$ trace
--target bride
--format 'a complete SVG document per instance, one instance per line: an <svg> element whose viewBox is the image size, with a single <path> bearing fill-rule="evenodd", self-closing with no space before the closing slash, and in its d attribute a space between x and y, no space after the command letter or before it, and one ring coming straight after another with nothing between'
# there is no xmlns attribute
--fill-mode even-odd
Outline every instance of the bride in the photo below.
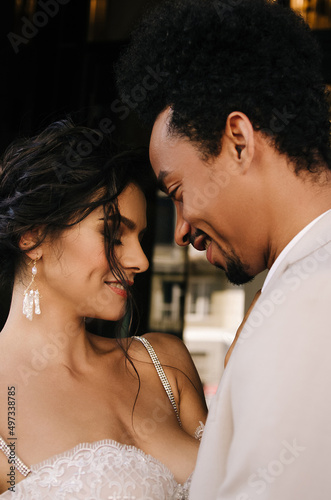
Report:
<svg viewBox="0 0 331 500"><path fill-rule="evenodd" d="M146 226L146 203L143 191L145 179L145 165L131 154L111 156L107 139L98 132L76 126L67 120L52 125L36 137L16 142L5 152L0 169L0 274L2 286L12 290L12 301L8 318L0 336L0 497L20 499L99 499L154 500L187 498L191 474L195 465L201 428L207 414L200 381L189 354L183 343L171 334L150 333L137 337L116 339L100 337L87 331L85 318L98 318L120 322L130 309L132 288L136 275L147 270L148 262L140 245ZM100 140L87 141L89 136Z"/></svg>

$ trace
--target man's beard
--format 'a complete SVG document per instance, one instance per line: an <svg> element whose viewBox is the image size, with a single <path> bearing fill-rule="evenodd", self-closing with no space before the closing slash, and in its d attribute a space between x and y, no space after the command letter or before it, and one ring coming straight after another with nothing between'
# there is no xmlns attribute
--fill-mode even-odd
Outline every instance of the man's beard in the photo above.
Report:
<svg viewBox="0 0 331 500"><path fill-rule="evenodd" d="M231 249L231 254L226 253L220 246L215 243L220 251L223 255L226 262L226 269L222 266L216 262L214 266L224 271L228 279L232 284L237 285L241 285L251 281L255 278L248 273L247 266L244 265L233 249ZM207 234L203 231L197 228L194 233L189 238L191 245L194 246L194 240L199 236L205 234L207 237Z"/></svg>
<svg viewBox="0 0 331 500"><path fill-rule="evenodd" d="M250 275L244 265L232 249L232 255L225 254L220 248L224 256L226 263L226 269L219 264L215 263L215 266L220 269L224 270L227 277L230 282L235 285L241 285L249 282L253 280L254 276Z"/></svg>

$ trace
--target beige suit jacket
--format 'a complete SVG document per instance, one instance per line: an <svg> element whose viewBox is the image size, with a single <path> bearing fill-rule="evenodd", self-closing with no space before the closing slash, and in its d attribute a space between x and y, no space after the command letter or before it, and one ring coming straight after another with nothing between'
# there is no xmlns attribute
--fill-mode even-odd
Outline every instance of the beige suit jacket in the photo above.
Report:
<svg viewBox="0 0 331 500"><path fill-rule="evenodd" d="M190 500L331 500L331 213L326 213L295 245L280 264L255 305L243 329L211 406L191 486Z"/></svg>

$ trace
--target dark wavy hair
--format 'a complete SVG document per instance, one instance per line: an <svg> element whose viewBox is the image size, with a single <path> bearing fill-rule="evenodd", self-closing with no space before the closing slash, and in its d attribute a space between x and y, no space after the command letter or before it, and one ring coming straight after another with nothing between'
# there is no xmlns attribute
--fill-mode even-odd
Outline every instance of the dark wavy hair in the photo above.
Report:
<svg viewBox="0 0 331 500"><path fill-rule="evenodd" d="M54 238L67 228L81 221L96 208L102 205L104 212L105 251L111 270L122 283L128 294L128 308L132 314L132 297L121 268L115 257L114 244L118 234L121 219L116 199L128 184L133 183L140 187L144 192L150 188L152 180L147 151L117 151L116 155L109 135L83 126L77 126L69 119L52 123L37 136L18 140L9 146L1 159L0 170L0 285L12 288L15 274L21 264L24 253L38 246L48 234ZM21 250L19 244L22 234L37 229L39 230L38 242L26 249ZM109 226L109 216L113 222Z"/></svg>
<svg viewBox="0 0 331 500"><path fill-rule="evenodd" d="M132 35L132 40L116 67L118 89L122 97L130 95L135 97L137 84L141 85L152 70L159 75L158 82L144 90L144 97L135 103L135 109L147 125L152 125L158 114L168 106L173 108L170 123L170 131L196 142L206 159L219 154L227 117L233 111L241 111L247 115L256 131L262 131L279 153L285 154L294 164L297 172L304 168L314 172L321 165L331 168L329 99L321 74L321 56L319 48L307 25L299 15L271 0L166 0L146 15Z"/></svg>

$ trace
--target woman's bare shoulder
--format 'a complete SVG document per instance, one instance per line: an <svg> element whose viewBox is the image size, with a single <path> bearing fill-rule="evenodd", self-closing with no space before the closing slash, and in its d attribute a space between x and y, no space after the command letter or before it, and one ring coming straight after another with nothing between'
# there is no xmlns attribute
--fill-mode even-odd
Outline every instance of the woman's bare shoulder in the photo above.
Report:
<svg viewBox="0 0 331 500"><path fill-rule="evenodd" d="M178 337L172 334L152 332L143 335L150 343L154 349L158 357L160 362L163 366L175 370L176 378L185 381L188 379L194 384L200 386L201 384L200 380L191 356L184 342Z"/></svg>
<svg viewBox="0 0 331 500"><path fill-rule="evenodd" d="M150 332L141 336L147 339L153 347L157 353L159 357L168 357L172 359L180 355L181 358L190 357L190 355L184 343L180 338L175 335L167 333ZM160 359L161 363L163 361Z"/></svg>
<svg viewBox="0 0 331 500"><path fill-rule="evenodd" d="M170 382L173 387L177 386L175 391L178 395L180 414L183 429L193 436L200 421L205 422L207 410L201 381L191 356L184 342L179 338L174 335L154 332L143 335L152 345L162 365L170 377Z"/></svg>

